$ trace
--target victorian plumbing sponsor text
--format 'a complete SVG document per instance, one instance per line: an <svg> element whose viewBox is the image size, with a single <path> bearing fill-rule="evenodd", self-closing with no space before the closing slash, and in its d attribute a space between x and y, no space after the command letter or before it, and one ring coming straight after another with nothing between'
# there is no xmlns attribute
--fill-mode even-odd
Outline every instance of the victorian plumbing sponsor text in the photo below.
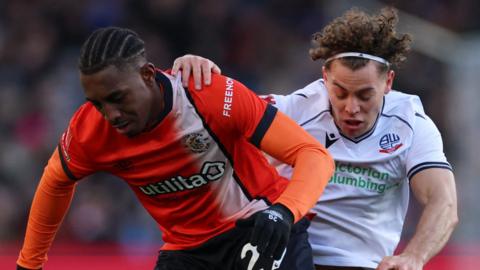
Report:
<svg viewBox="0 0 480 270"><path fill-rule="evenodd" d="M389 184L385 181L389 181L390 176L387 172L380 172L372 168L368 168L359 166L355 166L351 164L347 163L336 162L336 167L334 175L330 178L329 184L337 184L348 185L372 191L379 193L383 193L387 190L398 185L398 183Z"/></svg>

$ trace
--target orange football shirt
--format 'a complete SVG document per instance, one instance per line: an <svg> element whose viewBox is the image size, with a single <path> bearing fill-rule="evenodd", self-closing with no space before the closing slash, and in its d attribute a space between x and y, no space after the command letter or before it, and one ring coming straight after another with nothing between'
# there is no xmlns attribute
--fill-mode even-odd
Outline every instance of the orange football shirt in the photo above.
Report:
<svg viewBox="0 0 480 270"><path fill-rule="evenodd" d="M181 85L180 78L158 71L156 78L164 93L165 107L162 121L151 130L130 138L118 133L89 102L82 105L71 119L69 126L61 138L59 146L46 168L33 202L25 239L18 263L26 267L40 267L46 259L46 253L68 208L76 181L90 174L101 171L113 174L126 181L148 212L159 224L165 244L162 248L171 250L192 248L233 227L237 219L245 218L275 202L280 202L289 208L297 221L313 206L323 190L333 170L333 162L326 149L300 128L291 120L261 99L239 82L221 75L214 75L210 86L203 91L184 89ZM278 175L258 147L290 164L297 164L291 182ZM44 218L42 204L55 209L51 217ZM58 199L56 206L52 206L53 199Z"/></svg>

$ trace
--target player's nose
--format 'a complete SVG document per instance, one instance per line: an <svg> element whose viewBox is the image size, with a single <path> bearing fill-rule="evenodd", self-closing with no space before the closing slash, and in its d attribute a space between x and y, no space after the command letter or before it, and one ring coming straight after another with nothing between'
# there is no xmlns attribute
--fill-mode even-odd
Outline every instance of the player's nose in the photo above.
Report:
<svg viewBox="0 0 480 270"><path fill-rule="evenodd" d="M103 108L103 114L106 120L107 120L114 125L122 115L120 110L113 105L107 104L105 104Z"/></svg>
<svg viewBox="0 0 480 270"><path fill-rule="evenodd" d="M349 97L346 102L345 109L346 112L350 114L355 114L359 112L360 111L360 107L358 102L355 98L351 97Z"/></svg>

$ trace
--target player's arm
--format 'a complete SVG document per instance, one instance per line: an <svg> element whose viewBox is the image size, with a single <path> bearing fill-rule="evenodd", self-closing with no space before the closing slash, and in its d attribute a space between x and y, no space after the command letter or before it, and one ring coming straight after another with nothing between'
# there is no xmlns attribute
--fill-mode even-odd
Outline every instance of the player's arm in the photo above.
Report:
<svg viewBox="0 0 480 270"><path fill-rule="evenodd" d="M421 270L426 263L444 247L458 222L457 209L457 199L453 173L450 170L441 168L430 168L419 172L411 178L411 188L416 198L424 207L415 233L401 254L394 256L385 257L377 268L378 270L399 269L408 269Z"/></svg>
<svg viewBox="0 0 480 270"><path fill-rule="evenodd" d="M315 204L327 183L333 171L333 161L327 150L292 120L282 113L278 112L270 127L261 142L260 146L263 151L277 159L294 167L294 169L291 182L287 189L277 201L281 203L291 210L297 222ZM213 73L220 73L218 66L208 59L194 55L186 55L176 59L172 69L172 75L182 69L182 78L184 85L188 85L188 79L193 72L193 79L197 89L203 75L205 83L207 86Z"/></svg>
<svg viewBox="0 0 480 270"><path fill-rule="evenodd" d="M246 227L254 227L250 243L256 247L260 253L279 259L288 241L292 224L304 216L311 207L316 203L334 170L334 163L332 158L324 147L292 120L272 106L268 104L241 83L230 78L215 74L212 78L212 86L206 87L206 91L196 91L190 90L189 93L200 107L199 111L204 114L205 121L211 121L222 128L222 132L236 138L240 137L248 140L254 145L273 157L294 167L293 175L286 187L269 208L256 213L245 219L237 220L237 226Z"/></svg>
<svg viewBox="0 0 480 270"><path fill-rule="evenodd" d="M315 204L322 193L330 178L334 169L334 163L332 158L324 146L284 114L278 110L269 128L261 141L260 148L269 155L293 167L293 171L291 179L286 189L275 203L279 203L287 207L294 214L294 220L297 221L305 215Z"/></svg>
<svg viewBox="0 0 480 270"><path fill-rule="evenodd" d="M443 152L443 144L440 132L430 118L422 113L422 108L416 108L419 112L414 123L414 135L412 143L406 158L406 164L407 174L410 180L410 186L414 195L423 206L422 213L414 235L400 255L385 257L377 268L381 270L390 269L422 269L423 265L443 248L458 221L457 212L457 202L454 176Z"/></svg>
<svg viewBox="0 0 480 270"><path fill-rule="evenodd" d="M190 91L191 94L197 96L209 111L208 115L224 129L228 131L232 136L241 136L247 139L258 148L276 159L293 167L292 176L285 190L273 203L281 204L288 209L292 218L295 222L302 218L315 204L323 191L333 173L334 167L333 159L324 146L304 130L294 121L276 108L268 104L241 83L230 78L215 74L212 87L205 87L206 91ZM231 106L225 106L225 100L230 101Z"/></svg>
<svg viewBox="0 0 480 270"><path fill-rule="evenodd" d="M47 258L47 253L58 229L68 209L72 199L75 187L75 182L68 178L63 169L60 158L59 152L57 148L50 159L45 169L38 186L31 206L24 242L17 261L17 269L41 269Z"/></svg>
<svg viewBox="0 0 480 270"><path fill-rule="evenodd" d="M258 134L258 129L270 121L263 121L273 116L272 121L258 142L254 135L251 141L266 153L283 162L293 166L293 174L286 188L270 207L263 211L258 212L247 219L237 221L237 226L254 226L250 241L252 245L257 246L258 251L266 256L272 256L276 259L280 259L285 251L288 241L292 224L301 218L314 206L328 182L334 170L334 163L332 158L325 148L292 120L272 107L268 107L254 134Z"/></svg>

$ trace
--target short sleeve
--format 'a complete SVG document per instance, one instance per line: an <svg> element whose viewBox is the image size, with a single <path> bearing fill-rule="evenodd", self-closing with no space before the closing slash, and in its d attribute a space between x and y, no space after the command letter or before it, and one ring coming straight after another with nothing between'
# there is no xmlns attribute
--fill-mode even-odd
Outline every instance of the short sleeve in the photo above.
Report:
<svg viewBox="0 0 480 270"><path fill-rule="evenodd" d="M449 164L443 151L443 144L440 132L432 120L428 116L419 114L417 112L414 128L414 132L412 144L407 155L406 164L408 178L410 179L417 173L425 169L432 168L443 168L452 170L451 165Z"/></svg>
<svg viewBox="0 0 480 270"><path fill-rule="evenodd" d="M82 146L79 140L80 135L78 131L80 123L79 119L85 106L84 105L77 111L70 121L69 125L65 131L61 136L58 149L59 151L62 167L68 177L73 180L78 180L93 173L94 171L94 167L89 160L86 151Z"/></svg>
<svg viewBox="0 0 480 270"><path fill-rule="evenodd" d="M188 90L187 94L199 112L207 123L215 122L221 127L222 131L233 135L242 136L247 138L257 147L268 129L276 114L277 109L258 97L256 94L241 83L231 78L219 75L214 75L212 79L212 84L203 91Z"/></svg>
<svg viewBox="0 0 480 270"><path fill-rule="evenodd" d="M300 125L304 124L324 111L329 109L326 96L327 94L322 80L318 80L303 88L295 91L288 95L279 95L273 94L260 97L268 102L295 121Z"/></svg>

